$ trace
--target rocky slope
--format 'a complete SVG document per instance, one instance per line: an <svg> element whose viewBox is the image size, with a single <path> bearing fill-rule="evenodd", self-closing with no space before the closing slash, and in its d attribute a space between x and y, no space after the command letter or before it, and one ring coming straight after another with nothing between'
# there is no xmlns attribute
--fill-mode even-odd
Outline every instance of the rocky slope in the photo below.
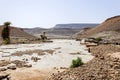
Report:
<svg viewBox="0 0 120 80"><path fill-rule="evenodd" d="M71 69L69 69L61 73L55 74L52 75L51 78L47 79L50 80L120 80L120 54L119 56L120 52L120 46L116 45L118 46L114 45L101 45L91 48L91 51L95 57L94 59L80 67ZM112 56L113 53L114 55L117 54L116 56L118 57ZM116 53L117 52L119 53Z"/></svg>
<svg viewBox="0 0 120 80"><path fill-rule="evenodd" d="M91 37L101 37L110 39L114 39L115 38L120 39L120 35L119 37L120 33L120 16L116 16L109 18L106 20L101 24L94 28L84 32L77 35L77 38Z"/></svg>
<svg viewBox="0 0 120 80"><path fill-rule="evenodd" d="M29 34L22 30L24 29L20 28L19 28L11 26L10 29L10 34L11 38L35 38L35 37ZM0 36L3 28L3 27L4 26L0 26Z"/></svg>

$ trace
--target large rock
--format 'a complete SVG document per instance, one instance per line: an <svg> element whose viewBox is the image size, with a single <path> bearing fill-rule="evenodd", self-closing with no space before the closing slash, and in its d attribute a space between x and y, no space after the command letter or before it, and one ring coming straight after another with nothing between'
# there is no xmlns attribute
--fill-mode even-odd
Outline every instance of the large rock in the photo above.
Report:
<svg viewBox="0 0 120 80"><path fill-rule="evenodd" d="M2 71L6 71L8 69L5 67L0 67L0 73Z"/></svg>
<svg viewBox="0 0 120 80"><path fill-rule="evenodd" d="M8 65L7 69L15 70L16 69L16 65L12 63Z"/></svg>

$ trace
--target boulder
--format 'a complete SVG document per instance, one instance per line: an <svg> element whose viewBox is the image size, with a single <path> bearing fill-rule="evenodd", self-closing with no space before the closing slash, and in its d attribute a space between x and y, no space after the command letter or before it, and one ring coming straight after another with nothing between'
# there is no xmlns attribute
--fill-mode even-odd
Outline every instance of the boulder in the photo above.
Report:
<svg viewBox="0 0 120 80"><path fill-rule="evenodd" d="M8 65L7 69L16 70L16 65L12 63Z"/></svg>
<svg viewBox="0 0 120 80"><path fill-rule="evenodd" d="M23 64L25 65L23 66L28 68L33 66L30 64Z"/></svg>
<svg viewBox="0 0 120 80"><path fill-rule="evenodd" d="M6 71L8 69L5 67L0 67L0 73L2 71Z"/></svg>

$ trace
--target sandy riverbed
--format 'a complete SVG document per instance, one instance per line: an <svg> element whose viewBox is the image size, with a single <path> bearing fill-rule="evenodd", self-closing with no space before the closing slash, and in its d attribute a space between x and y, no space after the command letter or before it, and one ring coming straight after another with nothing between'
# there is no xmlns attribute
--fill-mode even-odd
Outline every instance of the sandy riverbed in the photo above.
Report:
<svg viewBox="0 0 120 80"><path fill-rule="evenodd" d="M85 49L87 49L84 45L80 45L80 42L79 41L71 40L53 40L53 43L49 43L33 44L20 44L8 45L4 45L0 46L0 59L3 60L8 60L12 61L17 60L24 61L22 60L27 59L27 63L32 65L32 67L27 69L28 71L28 73L26 70L25 74L30 73L30 71L29 70L34 71L38 70L38 72L42 73L40 74L44 73L45 74L41 76L43 76L47 74L48 73L50 73L51 74L54 68L58 68L63 67L69 68L69 67L71 63L72 59L74 59L78 57L81 57L84 63L85 63L92 59L93 57L90 52L89 54L88 51ZM55 51L51 54L48 52L44 52L44 55L39 55L36 53L30 54L32 55L26 54L21 55L23 56L12 55L12 54L17 52L20 51L29 51L32 50L30 51L35 50L53 50ZM37 57L41 59L37 61L38 62L34 62L33 60L30 59L33 57ZM14 73L17 72L18 72L17 74L19 74L19 72L20 69L17 69ZM11 71L12 75L13 76L13 70L12 72ZM24 72L23 70L22 74ZM19 78L18 80L20 80Z"/></svg>

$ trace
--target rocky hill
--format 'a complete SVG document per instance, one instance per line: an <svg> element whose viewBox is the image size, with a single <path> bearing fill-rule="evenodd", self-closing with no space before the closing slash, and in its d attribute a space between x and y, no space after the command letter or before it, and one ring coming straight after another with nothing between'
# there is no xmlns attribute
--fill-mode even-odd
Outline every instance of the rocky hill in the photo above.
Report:
<svg viewBox="0 0 120 80"><path fill-rule="evenodd" d="M94 27L98 25L99 24L87 23L78 23L74 24L58 24L53 28L66 28L79 29L87 27Z"/></svg>
<svg viewBox="0 0 120 80"><path fill-rule="evenodd" d="M111 39L115 39L115 38L119 39L120 38L119 34L120 36L120 16L115 16L107 19L101 24L96 27L89 30L81 33L77 35L77 38L91 37L99 37Z"/></svg>
<svg viewBox="0 0 120 80"><path fill-rule="evenodd" d="M24 31L30 34L38 34L44 31L46 31L50 29L41 28L37 27L35 28L23 28Z"/></svg>
<svg viewBox="0 0 120 80"><path fill-rule="evenodd" d="M44 32L48 33L47 34L47 37L50 38L70 38L70 36L80 31L82 29L77 29L63 28L59 29L55 28L57 29L53 28L47 29L39 28L35 28L29 29L31 28L25 28L24 31L28 33L37 37L41 37L39 36Z"/></svg>
<svg viewBox="0 0 120 80"><path fill-rule="evenodd" d="M23 30L22 28L18 28L16 27L10 26L10 34L11 38L35 38L35 37L29 34L24 31ZM0 26L0 36L3 28L3 27L4 26Z"/></svg>
<svg viewBox="0 0 120 80"><path fill-rule="evenodd" d="M57 24L55 27L47 29L41 28L37 27L39 28L24 28L24 31L30 34L34 35L38 37L41 36L39 35L43 33L41 32L46 32L49 38L69 38L74 34L80 31L84 28L90 27L94 27L99 24Z"/></svg>

